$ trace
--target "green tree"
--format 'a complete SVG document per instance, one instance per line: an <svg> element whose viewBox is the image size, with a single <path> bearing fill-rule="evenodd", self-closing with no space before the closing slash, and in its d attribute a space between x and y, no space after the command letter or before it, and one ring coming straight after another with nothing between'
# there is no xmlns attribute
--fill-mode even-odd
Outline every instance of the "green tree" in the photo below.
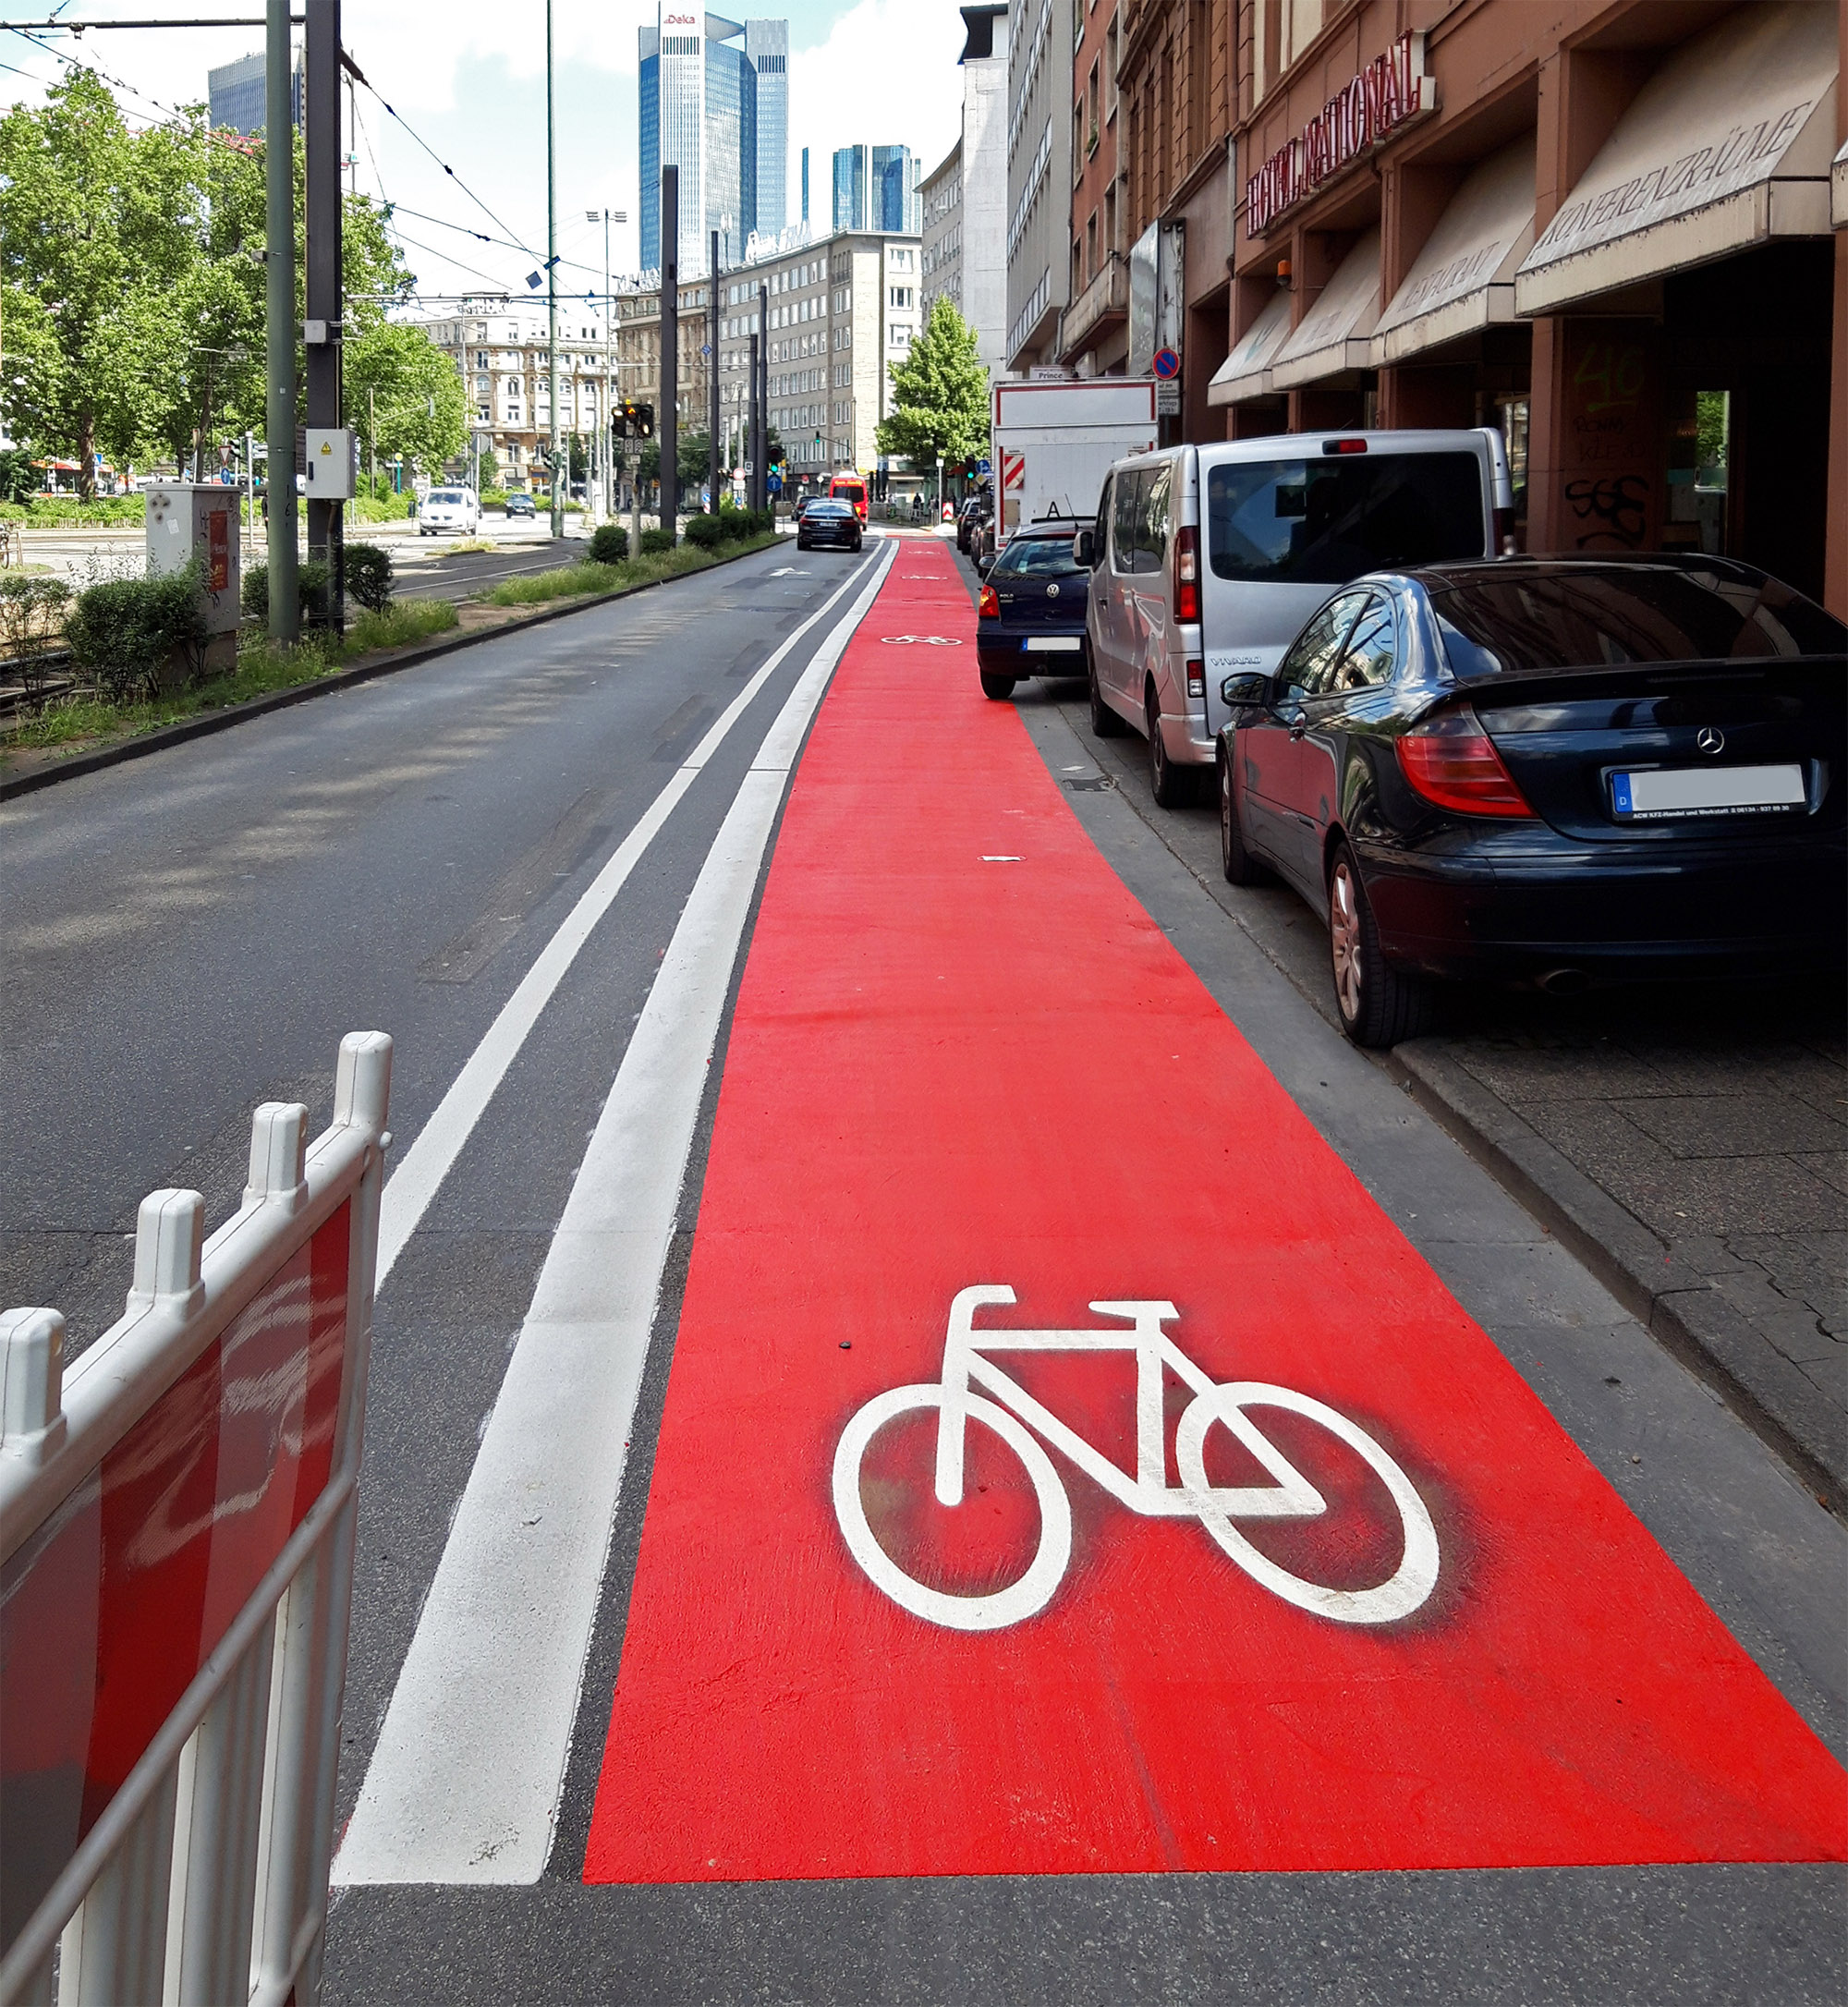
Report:
<svg viewBox="0 0 1848 2007"><path fill-rule="evenodd" d="M918 469L932 468L940 458L957 461L979 456L988 443L989 391L986 372L979 359L975 334L946 296L938 296L926 324L904 361L889 367L895 404L891 416L878 425L875 437L881 454L908 458Z"/></svg>
<svg viewBox="0 0 1848 2007"><path fill-rule="evenodd" d="M421 329L377 318L346 341L344 359L345 401L348 422L360 435L362 463L370 467L374 450L382 462L401 456L433 470L465 450L468 409L464 385L455 365Z"/></svg>

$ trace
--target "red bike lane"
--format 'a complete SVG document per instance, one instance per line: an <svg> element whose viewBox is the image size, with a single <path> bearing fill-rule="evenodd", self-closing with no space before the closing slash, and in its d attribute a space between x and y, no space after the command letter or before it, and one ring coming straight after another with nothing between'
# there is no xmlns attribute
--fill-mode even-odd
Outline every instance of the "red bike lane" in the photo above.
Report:
<svg viewBox="0 0 1848 2007"><path fill-rule="evenodd" d="M1842 1858L1848 1855L1848 1779L1281 1087L1082 831L1012 710L979 695L968 601L941 547L908 542L839 669L794 781L734 1017L583 1874L591 1882L1189 1869L1352 1869ZM935 1502L936 1410L859 1429L845 1514L892 1563L893 1594L857 1559L835 1497L836 1453L869 1401L940 1381L954 1298L978 1284L1015 1293L975 1312L977 1330L1127 1331L1094 1303L1161 1301L1166 1339L1211 1382L1264 1382L1307 1398L1307 1413L1257 1402L1194 1444L1210 1485L1259 1491L1299 1471L1328 1506L1311 1516L1239 1519L1230 1545L1187 1513L1144 1516L1051 1448L1070 1515L1070 1555L1040 1606L985 1630L931 1619L897 1600L906 1580L975 1601L1058 1558L1054 1517L1007 1431L976 1410L963 1503ZM1186 1483L1189 1389L1172 1369L1141 1412L1126 1351L995 1354L1022 1391L1126 1475L1158 1457L1157 1490ZM1363 1591L1410 1575L1421 1514L1436 1571L1380 1620ZM1292 1581L1350 1592L1319 1609Z"/></svg>

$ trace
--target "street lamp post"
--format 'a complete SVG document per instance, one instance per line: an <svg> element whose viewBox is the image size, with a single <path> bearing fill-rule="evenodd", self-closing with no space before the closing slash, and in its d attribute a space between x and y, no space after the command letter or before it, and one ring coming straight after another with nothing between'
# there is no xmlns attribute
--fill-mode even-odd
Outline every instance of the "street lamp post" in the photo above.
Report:
<svg viewBox="0 0 1848 2007"><path fill-rule="evenodd" d="M548 208L547 286L549 315L549 371L550 392L549 452L551 466L551 534L554 540L562 539L564 527L564 495L559 478L559 450L556 207L556 164L555 144L553 0L546 0L546 76Z"/></svg>

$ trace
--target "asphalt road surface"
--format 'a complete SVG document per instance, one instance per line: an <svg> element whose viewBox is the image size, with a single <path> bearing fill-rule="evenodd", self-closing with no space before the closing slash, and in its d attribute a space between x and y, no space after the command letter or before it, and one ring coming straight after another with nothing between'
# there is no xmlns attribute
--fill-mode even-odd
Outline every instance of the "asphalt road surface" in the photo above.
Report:
<svg viewBox="0 0 1848 2007"><path fill-rule="evenodd" d="M57 1303L91 1338L120 1303L135 1200L155 1184L198 1185L216 1222L236 1201L252 1103L302 1098L323 1123L340 1032L389 1029L396 1061L325 1998L366 2001L1835 2001L1843 1996L1848 1539L1783 1468L1370 1063L1348 1048L1128 803L1052 685L990 705L975 690L968 578L936 538L899 538L851 558L772 552L0 808L6 939L0 1186L7 1301Z"/></svg>

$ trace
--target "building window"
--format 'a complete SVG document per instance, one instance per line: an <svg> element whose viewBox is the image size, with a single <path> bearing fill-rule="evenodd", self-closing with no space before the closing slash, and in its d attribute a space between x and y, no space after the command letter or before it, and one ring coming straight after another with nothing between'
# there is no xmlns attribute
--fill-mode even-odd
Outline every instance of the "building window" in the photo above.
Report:
<svg viewBox="0 0 1848 2007"><path fill-rule="evenodd" d="M912 288L908 286L894 286L890 288L889 304L893 309L908 310L912 304Z"/></svg>

